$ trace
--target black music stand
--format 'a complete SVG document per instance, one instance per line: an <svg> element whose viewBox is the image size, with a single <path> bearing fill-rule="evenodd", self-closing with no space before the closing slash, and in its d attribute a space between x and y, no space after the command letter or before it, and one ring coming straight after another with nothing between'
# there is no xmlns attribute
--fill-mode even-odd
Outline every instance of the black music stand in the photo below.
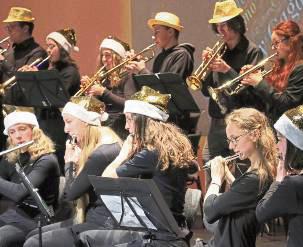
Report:
<svg viewBox="0 0 303 247"><path fill-rule="evenodd" d="M177 74L173 73L155 73L157 74L134 75L134 80L140 90L142 86L147 86L161 93L167 94L171 94L171 99L168 106L169 113L175 115L173 114L179 115L185 112L194 112L198 113L200 111L192 96L189 91L187 86L183 79Z"/></svg>
<svg viewBox="0 0 303 247"><path fill-rule="evenodd" d="M184 237L181 232L176 222L161 193L153 180L149 179L119 178L112 178L100 177L89 175L89 179L94 188L96 195L103 201L111 216L120 229L131 230L146 232L145 238L152 242L155 232L166 232L178 238Z"/></svg>
<svg viewBox="0 0 303 247"><path fill-rule="evenodd" d="M58 71L54 70L49 70L45 71L25 72L16 72L16 82L10 89L10 94L5 103L18 106L23 106L38 107L47 108L51 107L58 108L63 107L68 101L70 97L59 75Z"/></svg>

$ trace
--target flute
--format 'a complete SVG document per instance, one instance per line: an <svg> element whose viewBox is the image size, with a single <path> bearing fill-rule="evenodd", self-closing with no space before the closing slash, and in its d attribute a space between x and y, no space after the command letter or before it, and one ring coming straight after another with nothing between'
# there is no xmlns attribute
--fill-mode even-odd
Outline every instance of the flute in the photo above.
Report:
<svg viewBox="0 0 303 247"><path fill-rule="evenodd" d="M224 162L227 163L228 163L240 157L240 154L233 154L235 155L228 156L224 158ZM203 170L210 169L211 167L211 163L209 160L202 168Z"/></svg>

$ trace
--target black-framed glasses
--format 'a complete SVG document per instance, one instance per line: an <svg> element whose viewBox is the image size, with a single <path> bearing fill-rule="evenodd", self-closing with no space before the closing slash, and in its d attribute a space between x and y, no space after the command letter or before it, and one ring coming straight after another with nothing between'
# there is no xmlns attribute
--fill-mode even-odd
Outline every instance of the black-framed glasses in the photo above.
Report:
<svg viewBox="0 0 303 247"><path fill-rule="evenodd" d="M232 145L237 145L240 140L240 138L250 133L248 132L246 132L240 135L235 137L231 137L230 140L228 137L226 140L229 146L230 143L234 144Z"/></svg>
<svg viewBox="0 0 303 247"><path fill-rule="evenodd" d="M287 41L289 38L285 37L281 39L274 42L272 42L271 47L275 49L277 49L277 47L278 47L280 43Z"/></svg>

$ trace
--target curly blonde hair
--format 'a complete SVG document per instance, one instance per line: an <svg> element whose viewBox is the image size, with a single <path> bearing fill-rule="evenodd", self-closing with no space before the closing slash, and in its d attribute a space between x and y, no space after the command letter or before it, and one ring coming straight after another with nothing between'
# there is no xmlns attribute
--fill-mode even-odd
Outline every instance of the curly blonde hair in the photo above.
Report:
<svg viewBox="0 0 303 247"><path fill-rule="evenodd" d="M276 144L276 140L275 136L266 116L264 114L253 108L240 108L232 112L225 118L226 124L232 123L243 130L248 133L255 130L259 130L259 137L256 143L256 147L260 155L260 163L256 164L257 172L260 178L260 186L263 186L265 181L269 179L273 180L276 175L276 171L278 160L278 152Z"/></svg>
<svg viewBox="0 0 303 247"><path fill-rule="evenodd" d="M161 170L165 170L169 168L170 164L177 167L187 167L195 158L192 147L191 143L178 127L173 124L154 120L148 117L138 114L131 113L135 123L135 138L138 144L138 151L143 148L147 148L149 150L156 150L159 155L159 163L161 166Z"/></svg>
<svg viewBox="0 0 303 247"><path fill-rule="evenodd" d="M32 132L32 139L34 142L33 144L29 146L27 150L30 155L32 161L36 160L37 159L41 156L45 154L52 153L56 152L55 151L54 143L52 141L41 129L37 127L33 127ZM20 153L19 151L14 151L16 152L7 153L6 158L10 163L15 164L18 158ZM7 140L8 146L8 148L12 148L14 146L10 137L9 136Z"/></svg>

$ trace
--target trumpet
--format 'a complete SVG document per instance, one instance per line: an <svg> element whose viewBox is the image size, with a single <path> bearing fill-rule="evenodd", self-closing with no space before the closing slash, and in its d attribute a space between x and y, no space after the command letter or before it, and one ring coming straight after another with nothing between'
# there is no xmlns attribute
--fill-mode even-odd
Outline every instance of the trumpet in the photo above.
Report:
<svg viewBox="0 0 303 247"><path fill-rule="evenodd" d="M4 82L5 83L0 84L0 95L4 95L6 89L13 86L16 82L16 76L14 76L12 77ZM50 56L49 56L44 59L40 58L38 58L29 65L30 67L34 66L38 67L40 66L50 58Z"/></svg>
<svg viewBox="0 0 303 247"><path fill-rule="evenodd" d="M1 40L0 39L0 44L5 43L3 42L8 42L8 41L10 37L8 35L7 37ZM0 49L0 55L4 54L7 50L7 48L3 48L5 49Z"/></svg>
<svg viewBox="0 0 303 247"><path fill-rule="evenodd" d="M254 72L260 69L266 65L267 63L272 62L273 58L278 55L275 53L262 60L257 64L241 74L235 78L226 82L220 86L216 88L208 87L208 90L211 98L217 103L220 108L222 113L226 113L227 110L225 106L223 106L220 102L220 94L224 92L225 94L229 96L237 94L247 87L247 86L240 83L243 78L249 74ZM267 75L272 72L272 68L268 70L263 70L261 73L263 78Z"/></svg>
<svg viewBox="0 0 303 247"><path fill-rule="evenodd" d="M228 156L224 158L224 162L227 163L228 163L236 159L240 158L240 154L233 154L235 155ZM210 169L211 167L211 163L209 160L202 168L203 170Z"/></svg>
<svg viewBox="0 0 303 247"><path fill-rule="evenodd" d="M201 89L202 85L202 81L205 80L207 73L208 75L209 70L209 66L213 61L214 59L221 58L223 54L224 54L226 50L226 46L224 42L222 41L217 41L213 47L212 50L211 57L202 61L201 65L199 66L193 74L186 78L186 82L189 87L193 90L197 90Z"/></svg>
<svg viewBox="0 0 303 247"><path fill-rule="evenodd" d="M104 71L105 66L104 66L100 69L90 78L88 83L75 94L74 97L83 95L91 86L97 83L101 82L101 85L105 79L110 75L119 70L128 63L135 60L137 58L143 54L151 51L151 55L143 58L144 61L147 62L152 59L155 55L154 48L156 46L155 42L147 47L140 51L140 52L125 60L119 64L112 68L107 71Z"/></svg>

